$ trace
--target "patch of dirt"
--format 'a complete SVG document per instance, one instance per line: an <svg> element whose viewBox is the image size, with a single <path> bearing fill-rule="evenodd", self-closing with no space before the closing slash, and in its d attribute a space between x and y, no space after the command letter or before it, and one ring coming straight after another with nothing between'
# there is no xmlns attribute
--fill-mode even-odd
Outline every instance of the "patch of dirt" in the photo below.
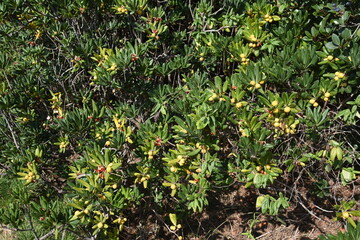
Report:
<svg viewBox="0 0 360 240"><path fill-rule="evenodd" d="M255 216L255 207L256 198L259 194L257 189L248 189L241 185L238 188L223 195L218 199L210 197L210 202L204 213L198 217L198 222L188 222L191 229L185 239L196 240L203 240L207 239L212 240L218 239L229 240L245 240L249 239L245 234L250 228L251 221ZM256 220L251 232L256 239L268 240L303 240L316 239L319 235L328 233L335 234L342 229L342 222L333 222L334 213L329 214L313 207L307 210L303 208L300 204L294 205L293 203L289 208L280 212L279 218L273 217L261 217ZM315 216L311 215L308 210L312 212ZM312 205L310 202L305 204Z"/></svg>
<svg viewBox="0 0 360 240"><path fill-rule="evenodd" d="M187 219L182 219L181 222L183 228L177 231L178 237L169 230L168 221L167 211L163 209L162 214L158 213L149 206L142 209L138 214L139 222L126 226L121 239L162 240L177 239L180 235L185 240L246 240L250 239L245 233L251 233L256 239L265 240L310 240L317 239L319 235L326 234L332 234L336 235L338 231L344 231L345 222L333 220L335 216L334 205L339 204L342 200L359 199L360 193L359 183L360 177L352 186L351 184L344 186L339 183L335 183L330 186L331 197L318 198L311 193L311 183L305 184L298 186L294 192L286 191L286 197L290 198L290 206L285 209L281 209L277 216L267 216L259 214L259 209L255 209L256 198L262 194L277 195L280 190L279 186L267 189L245 188L243 184L234 184L230 189L213 192L208 193L209 204L202 213L194 214ZM353 210L360 210L360 203L358 202ZM360 220L354 216L354 220Z"/></svg>

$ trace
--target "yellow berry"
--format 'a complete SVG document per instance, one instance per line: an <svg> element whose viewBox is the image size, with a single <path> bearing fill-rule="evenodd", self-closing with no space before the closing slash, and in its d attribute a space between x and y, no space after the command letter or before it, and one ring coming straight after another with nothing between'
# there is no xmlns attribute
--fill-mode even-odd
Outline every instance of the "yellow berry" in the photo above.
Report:
<svg viewBox="0 0 360 240"><path fill-rule="evenodd" d="M325 96L324 101L328 101L330 99L326 97Z"/></svg>
<svg viewBox="0 0 360 240"><path fill-rule="evenodd" d="M314 102L313 106L316 107L319 105L317 102Z"/></svg>
<svg viewBox="0 0 360 240"><path fill-rule="evenodd" d="M349 218L350 216L351 215L347 212L342 212L342 218L345 219Z"/></svg>
<svg viewBox="0 0 360 240"><path fill-rule="evenodd" d="M236 99L235 101L235 98L233 98L229 101L231 101L231 103L235 103Z"/></svg>
<svg viewBox="0 0 360 240"><path fill-rule="evenodd" d="M323 95L327 98L328 98L332 95L328 92L327 92Z"/></svg>
<svg viewBox="0 0 360 240"><path fill-rule="evenodd" d="M287 106L287 107L284 108L284 111L285 113L289 113L291 110L291 108Z"/></svg>
<svg viewBox="0 0 360 240"><path fill-rule="evenodd" d="M277 100L273 100L275 101L272 101L271 105L275 107L276 106L278 105L278 101Z"/></svg>
<svg viewBox="0 0 360 240"><path fill-rule="evenodd" d="M179 165L182 166L185 164L185 159L183 159L179 161Z"/></svg>
<svg viewBox="0 0 360 240"><path fill-rule="evenodd" d="M250 80L250 85L256 85L256 82L252 80L251 82Z"/></svg>
<svg viewBox="0 0 360 240"><path fill-rule="evenodd" d="M176 185L174 184L173 184L169 187L173 190L176 189Z"/></svg>
<svg viewBox="0 0 360 240"><path fill-rule="evenodd" d="M239 103L236 103L235 107L236 105L236 108L241 108L242 107L242 103L241 102L237 102Z"/></svg>
<svg viewBox="0 0 360 240"><path fill-rule="evenodd" d="M275 118L274 120L275 122L279 122L281 120L279 118Z"/></svg>
<svg viewBox="0 0 360 240"><path fill-rule="evenodd" d="M259 89L261 86L258 82L255 86L256 89Z"/></svg>
<svg viewBox="0 0 360 240"><path fill-rule="evenodd" d="M99 229L103 228L103 224L104 223L100 222L97 224L97 226Z"/></svg>
<svg viewBox="0 0 360 240"><path fill-rule="evenodd" d="M327 60L331 61L335 58L331 55L329 55L327 58Z"/></svg>
<svg viewBox="0 0 360 240"><path fill-rule="evenodd" d="M275 122L273 125L275 126L273 127L279 127L280 125L280 123L279 122Z"/></svg>
<svg viewBox="0 0 360 240"><path fill-rule="evenodd" d="M340 79L344 77L345 75L345 74L341 72L338 74L338 78L340 78Z"/></svg>
<svg viewBox="0 0 360 240"><path fill-rule="evenodd" d="M316 101L316 99L312 98L314 99L311 99L309 100L310 104L314 104Z"/></svg>

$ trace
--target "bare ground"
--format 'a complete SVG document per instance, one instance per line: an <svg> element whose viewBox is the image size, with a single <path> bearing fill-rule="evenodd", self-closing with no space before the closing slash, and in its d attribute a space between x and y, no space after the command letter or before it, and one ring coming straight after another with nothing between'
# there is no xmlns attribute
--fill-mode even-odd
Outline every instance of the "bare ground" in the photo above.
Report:
<svg viewBox="0 0 360 240"><path fill-rule="evenodd" d="M335 213L333 206L334 202L325 197L326 200L315 197L308 193L309 189L304 187L298 189L300 194L303 198L302 202L297 202L292 199L290 207L281 211L277 217L269 216L264 216L256 217L255 212L259 212L255 207L256 197L260 194L271 194L276 193L272 190L260 192L254 188L246 188L240 184L225 192L223 192L221 196L209 193L209 206L200 214L195 214L187 220L182 220L183 230L176 233L184 239L195 240L242 240L251 239L243 234L249 232L251 220L256 219L251 232L256 239L265 240L306 240L317 239L318 236L324 234L337 234L338 231L345 231L346 225L345 221L334 221ZM129 226L125 228L125 234L122 239L178 239L176 235L172 234L167 228L166 223L168 220L166 215L155 214L139 222L136 228ZM331 191L332 195L339 200L360 199L360 178L351 186L342 186L340 183L331 185ZM354 210L360 210L360 201L356 206Z"/></svg>

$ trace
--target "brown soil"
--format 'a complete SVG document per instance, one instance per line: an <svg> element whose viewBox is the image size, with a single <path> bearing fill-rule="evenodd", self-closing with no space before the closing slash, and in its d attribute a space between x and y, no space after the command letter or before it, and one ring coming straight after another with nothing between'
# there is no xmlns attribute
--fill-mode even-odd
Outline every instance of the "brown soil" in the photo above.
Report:
<svg viewBox="0 0 360 240"><path fill-rule="evenodd" d="M276 190L268 190L260 192L254 188L245 188L242 184L232 186L234 187L230 190L224 192L221 196L209 193L208 197L209 201L209 206L200 214L195 214L188 220L181 220L183 230L176 232L186 240L242 240L251 239L243 234L250 230L250 224L254 217L258 216L259 211L255 207L256 197L262 194L274 194ZM280 211L278 217L266 216L260 216L253 226L251 233L256 239L267 240L307 240L316 239L319 235L326 234L337 234L338 231L344 231L345 222L339 221L334 221L335 214L333 206L335 204L329 200L318 199L308 194L309 189L303 187L298 189L303 201L297 203L294 199L290 199L291 203L290 207ZM136 228L128 225L125 229L125 234L123 239L178 239L174 234L170 233L166 224L168 221L167 216L158 214L153 211L154 214L139 223ZM360 193L358 182L352 187L348 185L344 187L340 184L332 184L331 189L332 195L338 197L342 200L355 199L359 199ZM359 202L354 210L360 210L360 203ZM150 213L144 209L148 214Z"/></svg>
<svg viewBox="0 0 360 240"><path fill-rule="evenodd" d="M218 202L212 201L206 211L200 218L197 231L200 233L196 236L189 235L188 239L194 240L207 239L245 240L250 238L242 234L249 230L249 225L254 216L255 208L254 209L257 194L255 189L247 189L242 186L221 197ZM342 229L342 223L333 221L331 217L324 214L321 216L314 215L320 219L318 219L313 216L305 209L300 205L291 205L286 211L282 211L278 219L274 217L260 217L256 222L253 228L252 234L256 239L287 240L297 240L316 239L320 234L329 233L335 234Z"/></svg>

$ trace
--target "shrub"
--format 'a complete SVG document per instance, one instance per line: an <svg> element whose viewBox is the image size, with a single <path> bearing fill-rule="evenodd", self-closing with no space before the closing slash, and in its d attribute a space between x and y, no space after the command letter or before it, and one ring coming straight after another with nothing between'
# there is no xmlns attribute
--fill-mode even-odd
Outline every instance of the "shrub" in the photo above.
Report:
<svg viewBox="0 0 360 240"><path fill-rule="evenodd" d="M341 205L329 186L337 182L354 189L359 171L358 131L360 99L359 95L360 51L359 43L360 31L355 23L359 21L359 9L355 2L300 1L192 1L186 4L182 1L125 0L25 1L4 0L0 5L1 38L0 67L1 180L8 188L0 212L0 222L12 229L25 230L21 234L39 239L52 235L65 238L118 239L124 229L135 227L141 213L160 215L167 236L185 237L182 221L193 216L192 212L202 212L209 204L208 194L220 195L232 184L238 183L264 190L274 187L275 193L258 194L254 207L258 207L258 214L277 215L292 202L305 201L299 191L299 185L311 190L311 195L332 201L338 220L346 220L355 227L353 216L360 216L348 198Z"/></svg>

